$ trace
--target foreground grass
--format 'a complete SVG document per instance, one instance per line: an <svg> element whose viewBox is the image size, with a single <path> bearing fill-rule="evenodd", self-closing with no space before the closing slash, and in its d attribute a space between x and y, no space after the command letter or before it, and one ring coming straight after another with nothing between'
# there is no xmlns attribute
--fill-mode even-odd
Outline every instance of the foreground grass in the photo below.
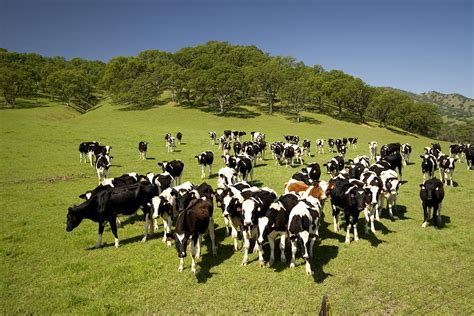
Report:
<svg viewBox="0 0 474 316"><path fill-rule="evenodd" d="M456 187L447 187L443 211L444 229L421 229L422 215L418 194L421 175L418 156L432 140L421 137L405 136L372 126L363 126L337 121L322 115L307 114L307 123L298 124L280 115L269 116L256 112L251 118L217 117L209 113L167 105L159 108L142 111L131 111L107 104L81 117L63 106L47 103L42 106L0 111L0 164L1 184L0 203L2 215L0 234L1 285L0 289L0 307L3 313L152 313L168 314L241 313L318 313L323 294L328 294L334 311L339 314L380 313L403 313L468 314L474 311L472 302L474 268L472 222L470 211L474 194L472 172L465 169L465 164L458 165L455 173ZM71 233L65 233L65 218L67 207L81 202L77 195L96 185L97 181L93 169L79 162L77 147L81 141L94 140L113 146L113 164L109 175L114 176L133 171L141 173L158 170L156 163L163 160L182 159L186 165L183 180L200 183L200 170L193 156L205 150L213 150L218 153L217 147L209 144L208 131L214 130L221 134L223 129L254 130L266 132L268 141L280 140L284 134L297 134L314 142L316 138L359 136L359 150L349 150L348 158L367 153L367 141L374 140L383 143L397 141L410 143L414 146L413 164L404 169L404 178L409 182L400 188L399 207L393 222L385 214L376 227L377 235L363 235L362 220L358 226L362 239L359 243L344 244L343 232L337 234L332 231L329 206L325 208L326 217L321 232L323 240L316 248L313 263L314 277L306 277L302 259L296 268L291 270L277 261L274 269L257 267L257 255L251 255L249 267L241 267L242 253L233 253L230 239L224 237L223 222L218 211L216 217L218 246L218 257L209 257L206 243L196 276L189 271L190 258L186 260L187 269L182 273L177 272L178 259L174 248L167 248L161 241L161 228L157 237L145 243L140 242L143 226L140 216L127 221L119 233L122 247L113 249L113 236L108 229L104 235L105 247L99 250L91 249L97 237L97 225L87 220ZM271 187L281 194L285 181L298 169L275 166L272 160L264 160L255 170L256 184ZM167 131L175 134L179 129L184 135L182 145L172 154L166 153L163 137ZM139 140L149 140L149 160L139 161L136 146ZM322 163L331 158L329 153L306 160ZM218 159L214 170L224 165ZM206 180L215 187L216 178Z"/></svg>

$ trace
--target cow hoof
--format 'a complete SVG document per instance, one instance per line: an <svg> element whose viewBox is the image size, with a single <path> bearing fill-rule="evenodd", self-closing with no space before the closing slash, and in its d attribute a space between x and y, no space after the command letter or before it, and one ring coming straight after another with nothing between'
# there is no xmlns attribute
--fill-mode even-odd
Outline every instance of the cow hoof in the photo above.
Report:
<svg viewBox="0 0 474 316"><path fill-rule="evenodd" d="M259 265L262 269L265 265L264 261L259 261Z"/></svg>
<svg viewBox="0 0 474 316"><path fill-rule="evenodd" d="M141 241L144 242L146 242L147 241L147 237L143 237Z"/></svg>
<svg viewBox="0 0 474 316"><path fill-rule="evenodd" d="M196 274L196 269L197 268L193 267L192 266L191 271L193 274Z"/></svg>
<svg viewBox="0 0 474 316"><path fill-rule="evenodd" d="M242 266L247 266L247 262L245 261L243 261L242 264Z"/></svg>
<svg viewBox="0 0 474 316"><path fill-rule="evenodd" d="M345 242L347 244L349 244L350 243L350 239L347 239L346 237Z"/></svg>
<svg viewBox="0 0 474 316"><path fill-rule="evenodd" d="M178 267L178 272L182 272L183 271L183 267L179 266L181 267Z"/></svg>
<svg viewBox="0 0 474 316"><path fill-rule="evenodd" d="M171 247L171 241L167 241L166 243L167 247Z"/></svg>
<svg viewBox="0 0 474 316"><path fill-rule="evenodd" d="M286 264L286 258L281 258L281 260L282 264ZM273 261L272 264L273 266Z"/></svg>
<svg viewBox="0 0 474 316"><path fill-rule="evenodd" d="M295 267L295 263L291 263L290 266L290 268L294 268Z"/></svg>
<svg viewBox="0 0 474 316"><path fill-rule="evenodd" d="M309 270L310 271L306 271L306 274L309 276L313 275L315 273L313 271Z"/></svg>
<svg viewBox="0 0 474 316"><path fill-rule="evenodd" d="M376 234L376 232L374 228L373 230L371 230L374 235Z"/></svg>
<svg viewBox="0 0 474 316"><path fill-rule="evenodd" d="M355 236L354 241L359 241L359 239L360 238L356 237Z"/></svg>
<svg viewBox="0 0 474 316"><path fill-rule="evenodd" d="M425 221L421 226L422 228L426 228L427 227L427 223Z"/></svg>
<svg viewBox="0 0 474 316"><path fill-rule="evenodd" d="M115 248L118 249L120 245L117 243L116 245L115 243Z"/></svg>

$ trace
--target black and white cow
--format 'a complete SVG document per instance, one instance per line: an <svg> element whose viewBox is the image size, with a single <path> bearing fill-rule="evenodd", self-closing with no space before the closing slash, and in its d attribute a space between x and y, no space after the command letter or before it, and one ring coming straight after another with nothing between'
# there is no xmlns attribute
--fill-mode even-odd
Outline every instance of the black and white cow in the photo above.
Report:
<svg viewBox="0 0 474 316"><path fill-rule="evenodd" d="M175 139L173 136L171 136L167 139L166 144L167 148L167 152L174 152L176 146Z"/></svg>
<svg viewBox="0 0 474 316"><path fill-rule="evenodd" d="M410 144L406 143L401 146L401 153L403 160L403 165L405 166L410 163L409 162L410 155L412 151L412 148Z"/></svg>
<svg viewBox="0 0 474 316"><path fill-rule="evenodd" d="M99 145L99 143L95 141L92 142L84 142L80 143L79 147L80 157L80 163L85 162L83 163L87 163L87 158L89 158L89 160L92 167L94 148L94 147Z"/></svg>
<svg viewBox="0 0 474 316"><path fill-rule="evenodd" d="M224 130L223 135L227 141L228 138L230 140L232 135L232 131L230 130Z"/></svg>
<svg viewBox="0 0 474 316"><path fill-rule="evenodd" d="M313 273L310 262L311 262L313 255L313 249L316 238L319 234L318 232L321 212L321 207L318 200L313 197L309 196L304 200L300 200L298 204L294 206L290 213L288 223L288 230L292 248L292 259L290 264L290 268L295 268L295 259L298 246L299 244L301 255L305 261L305 270L307 275L312 275Z"/></svg>
<svg viewBox="0 0 474 316"><path fill-rule="evenodd" d="M240 181L239 177L241 177L242 181L246 181L247 182L248 175L250 175L250 182L252 185L253 181L253 174L254 170L252 164L252 162L250 158L245 156L238 156L236 159L236 163L235 170L237 171L238 177L238 181Z"/></svg>
<svg viewBox="0 0 474 316"><path fill-rule="evenodd" d="M370 160L374 160L375 161L376 159L378 144L376 141L372 141L368 143L369 146L369 150Z"/></svg>
<svg viewBox="0 0 474 316"><path fill-rule="evenodd" d="M359 213L367 207L371 200L370 191L364 189L357 183L351 182L343 177L339 176L330 180L328 190L331 201L332 210L334 221L334 228L336 232L340 230L338 220L341 209L344 213L345 220L347 225L345 242L350 244L350 231L353 226L354 230L354 240L358 242L357 224Z"/></svg>
<svg viewBox="0 0 474 316"><path fill-rule="evenodd" d="M302 145L303 150L303 154L304 154L309 157L311 156L311 148L310 150L311 145L311 141L306 139L304 139L303 142L303 147Z"/></svg>
<svg viewBox="0 0 474 316"><path fill-rule="evenodd" d="M395 170L398 169L398 172L400 176L400 179L402 179L402 164L403 166L401 154L398 152L397 152L390 155L383 157L381 161L385 161L389 167L389 169ZM380 160L376 163L380 164Z"/></svg>
<svg viewBox="0 0 474 316"><path fill-rule="evenodd" d="M288 162L290 162L292 167L293 165L293 160L295 156L295 150L293 146L290 144L286 144L289 146L285 146L283 153L283 158L285 162L286 167L288 167Z"/></svg>
<svg viewBox="0 0 474 316"><path fill-rule="evenodd" d="M251 140L253 141L257 141L258 138L260 138L264 140L265 140L265 135L264 133L252 131L250 134L251 134Z"/></svg>
<svg viewBox="0 0 474 316"><path fill-rule="evenodd" d="M175 184L178 185L181 183L181 178L184 168L184 163L180 160L173 160L169 162L166 161L160 162L157 164L162 167L163 172L168 172L175 180Z"/></svg>
<svg viewBox="0 0 474 316"><path fill-rule="evenodd" d="M239 155L242 149L242 143L239 141L235 141L232 146L234 151L234 155L236 156Z"/></svg>
<svg viewBox="0 0 474 316"><path fill-rule="evenodd" d="M182 139L183 135L181 132L177 132L176 137L177 141L178 139L178 144L181 144Z"/></svg>
<svg viewBox="0 0 474 316"><path fill-rule="evenodd" d="M338 173L344 169L344 158L339 156L337 156L333 158L328 162L322 165L325 166L327 169L327 173L332 175L333 177L337 175Z"/></svg>
<svg viewBox="0 0 474 316"><path fill-rule="evenodd" d="M454 186L453 176L455 167L455 159L446 155L440 155L438 159L438 163L440 174L440 178L442 182L447 184L447 185L451 184L451 186Z"/></svg>
<svg viewBox="0 0 474 316"><path fill-rule="evenodd" d="M334 148L335 144L335 140L331 138L328 139L329 152L331 153L335 152Z"/></svg>
<svg viewBox="0 0 474 316"><path fill-rule="evenodd" d="M341 144L337 145L337 152L338 152L340 156L344 157L346 153L347 149L346 144L345 146L342 142Z"/></svg>
<svg viewBox="0 0 474 316"><path fill-rule="evenodd" d="M243 225L244 254L242 262L242 265L247 265L248 261L248 251L250 247L250 240L252 239L252 235L256 237L257 233L258 219L264 216L268 210L271 204L276 201L277 195L274 191L270 189L265 187L260 191L254 192L250 198L245 199L242 203ZM256 241L254 249L254 252L258 251L258 244Z"/></svg>
<svg viewBox="0 0 474 316"><path fill-rule="evenodd" d="M376 218L379 221L384 202L387 201L387 208L389 212L390 218L393 218L393 213L395 210L397 201L398 193L398 187L404 183L399 181L397 173L393 170L386 170L381 172L380 177L383 185L381 198L379 202L379 208L377 209Z"/></svg>
<svg viewBox="0 0 474 316"><path fill-rule="evenodd" d="M148 233L150 209L150 202L155 193L152 185L148 182L141 182L134 184L102 191L94 195L88 200L77 206L69 207L67 215L67 222L66 231L70 232L80 224L83 219L89 219L99 223L99 233L96 248L102 247L102 237L106 221L109 222L115 238L115 248L119 247L119 241L117 231L117 215L134 215L141 206L145 216L145 231L143 241L146 240Z"/></svg>
<svg viewBox="0 0 474 316"><path fill-rule="evenodd" d="M176 206L176 195L177 191L170 187L162 191L159 195L152 198L153 215L152 217L154 221L155 225L155 229L158 229L158 225L157 220L160 216L163 220L164 234L163 239L163 243L167 242L167 246L171 246L171 241L166 238L171 237L171 226L173 217L173 213Z"/></svg>
<svg viewBox="0 0 474 316"><path fill-rule="evenodd" d="M432 178L424 182L424 184L420 184L420 197L422 201L422 205L424 214L424 220L422 225L423 229L427 227L430 216L431 210L433 210L433 218L434 226L441 227L441 214L442 202L444 198L444 191L443 184L440 180L436 178Z"/></svg>
<svg viewBox="0 0 474 316"><path fill-rule="evenodd" d="M349 138L348 139L350 148L353 149L357 149L358 138L356 137L351 137Z"/></svg>
<svg viewBox="0 0 474 316"><path fill-rule="evenodd" d="M106 146L98 145L98 144L93 147L94 153L94 154L96 158L97 159L99 155L109 155L110 157L110 152L112 148L111 146Z"/></svg>
<svg viewBox="0 0 474 316"><path fill-rule="evenodd" d="M348 166L348 173L351 179L360 179L361 176L364 171L369 170L361 163L353 163Z"/></svg>
<svg viewBox="0 0 474 316"><path fill-rule="evenodd" d="M143 179L147 180L147 178L143 176L140 176L135 173L130 173L128 174L124 174L118 177L112 178L107 178L102 181L95 189L86 191L85 193L80 195L79 197L86 200L90 199L94 195L102 191L110 188L123 186L133 184L138 182Z"/></svg>
<svg viewBox="0 0 474 316"><path fill-rule="evenodd" d="M227 141L222 144L223 155L228 155L230 154L231 146L231 142Z"/></svg>
<svg viewBox="0 0 474 316"><path fill-rule="evenodd" d="M176 199L176 211L181 212L185 210L189 204L192 198L192 197L189 193L194 189L194 185L190 182L188 181L178 186L173 186L174 195Z"/></svg>
<svg viewBox="0 0 474 316"><path fill-rule="evenodd" d="M167 172L165 172L161 174L155 174L151 172L150 172L146 174L146 176L151 184L152 183L155 189L155 195L159 195L163 191L169 188L170 188L174 187L175 183L175 181L173 177Z"/></svg>
<svg viewBox="0 0 474 316"><path fill-rule="evenodd" d="M200 239L201 235L208 231L211 239L212 254L215 255L217 254L215 243L215 239L213 215L213 206L211 201L205 198L203 199L197 199L192 201L187 209L180 213L177 220L175 228L175 232L173 235L178 255L180 261L178 271L183 271L184 267L184 259L189 240L191 241L191 256L192 260L191 269L191 273L196 273L196 264L195 260L200 258Z"/></svg>
<svg viewBox="0 0 474 316"><path fill-rule="evenodd" d="M275 260L274 256L275 242L276 238L280 236L281 261L284 265L286 263L285 246L288 228L288 222L290 213L294 206L296 206L299 202L299 196L294 193L289 193L282 196L275 202L271 204L264 216L258 219L258 235L257 239L259 255L259 260L260 266L264 266L263 251L263 244L265 240L268 240L270 247L270 253L269 266L273 265Z"/></svg>
<svg viewBox="0 0 474 316"><path fill-rule="evenodd" d="M212 173L212 167L214 159L214 155L212 151L206 151L194 157L197 158L198 164L201 165L202 170L201 175L201 179L205 178L205 170L206 166L209 166L209 177Z"/></svg>
<svg viewBox="0 0 474 316"><path fill-rule="evenodd" d="M420 155L420 158L422 158L421 169L422 169L423 177L423 182L424 180L425 182L426 178L430 179L434 177L434 173L437 168L437 161L435 156L431 154L427 154L423 155Z"/></svg>
<svg viewBox="0 0 474 316"><path fill-rule="evenodd" d="M450 147L450 156L454 158L455 158L456 161L462 162L462 159L461 159L463 151L463 146L460 144L451 144Z"/></svg>
<svg viewBox="0 0 474 316"><path fill-rule="evenodd" d="M293 144L298 144L300 139L299 140L299 136L295 135L285 135L284 138L286 141L287 142Z"/></svg>
<svg viewBox="0 0 474 316"><path fill-rule="evenodd" d="M99 185L106 177L107 179L108 172L111 164L110 162L113 157L106 155L99 154L96 159L95 166L96 171L99 181Z"/></svg>
<svg viewBox="0 0 474 316"><path fill-rule="evenodd" d="M317 139L316 143L318 154L324 154L324 140L322 139Z"/></svg>
<svg viewBox="0 0 474 316"><path fill-rule="evenodd" d="M209 134L210 139L210 143L214 145L215 144L217 139L217 135L215 131L210 131Z"/></svg>
<svg viewBox="0 0 474 316"><path fill-rule="evenodd" d="M353 159L353 163L357 164L358 163L362 164L364 167L368 168L370 166L370 162L369 157L368 157L365 155L360 155L362 156L357 156Z"/></svg>
<svg viewBox="0 0 474 316"><path fill-rule="evenodd" d="M360 180L364 183L365 187L369 189L371 194L370 195L371 199L370 202L364 210L365 219L366 219L365 229L365 233L368 234L368 227L370 222L371 231L375 234L374 218L379 212L379 206L383 185L382 179L374 172L366 170L368 171L363 172L360 178Z"/></svg>
<svg viewBox="0 0 474 316"><path fill-rule="evenodd" d="M140 141L138 147L140 158L142 160L146 160L147 148L148 142L144 141Z"/></svg>
<svg viewBox="0 0 474 316"><path fill-rule="evenodd" d="M472 167L474 166L474 147L469 144L465 146L466 147L464 151L466 159L467 167L468 170L473 168Z"/></svg>
<svg viewBox="0 0 474 316"><path fill-rule="evenodd" d="M270 145L271 152L272 150L272 156L275 161L275 165L279 164L282 159L283 159L284 147L284 143L280 142L275 142Z"/></svg>
<svg viewBox="0 0 474 316"><path fill-rule="evenodd" d="M258 140L256 143L256 144L258 147L258 151L257 158L261 160L264 160L265 158L265 152L267 145L267 144L265 140Z"/></svg>
<svg viewBox="0 0 474 316"><path fill-rule="evenodd" d="M390 143L382 146L380 152L381 158L386 158L384 157L388 156L396 154L400 154L401 147L400 143Z"/></svg>
<svg viewBox="0 0 474 316"><path fill-rule="evenodd" d="M226 188L230 185L237 183L237 177L238 173L237 172L234 168L224 167L219 170L218 174L217 187L220 188Z"/></svg>

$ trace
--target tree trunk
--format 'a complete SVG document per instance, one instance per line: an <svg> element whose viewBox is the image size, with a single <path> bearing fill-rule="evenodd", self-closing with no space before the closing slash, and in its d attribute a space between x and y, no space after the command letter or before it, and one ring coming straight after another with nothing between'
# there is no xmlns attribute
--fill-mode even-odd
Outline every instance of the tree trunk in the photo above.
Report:
<svg viewBox="0 0 474 316"><path fill-rule="evenodd" d="M218 100L219 101L220 113L218 114L222 114L224 113L224 109L225 97L219 97Z"/></svg>
<svg viewBox="0 0 474 316"><path fill-rule="evenodd" d="M273 113L273 96L271 92L272 91L267 90L267 95L269 107L269 114L272 115Z"/></svg>

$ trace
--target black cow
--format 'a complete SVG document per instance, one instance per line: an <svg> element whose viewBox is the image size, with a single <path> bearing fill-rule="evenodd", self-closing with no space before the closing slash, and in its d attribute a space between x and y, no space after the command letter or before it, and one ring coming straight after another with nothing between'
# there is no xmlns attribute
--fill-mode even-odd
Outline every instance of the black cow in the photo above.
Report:
<svg viewBox="0 0 474 316"><path fill-rule="evenodd" d="M283 158L285 162L286 167L288 167L288 161L290 161L292 167L293 165L293 159L295 156L295 149L290 145L288 146L286 146L283 151Z"/></svg>
<svg viewBox="0 0 474 316"><path fill-rule="evenodd" d="M212 151L206 151L194 157L197 158L198 164L201 165L202 169L201 178L205 178L205 170L206 166L209 166L209 177L212 173L212 167L214 159L214 156Z"/></svg>
<svg viewBox="0 0 474 316"><path fill-rule="evenodd" d="M243 156L239 156L236 160L236 166L234 167L238 174L241 178L242 180L247 182L247 176L250 175L250 183L253 183L253 168L251 159L248 157Z"/></svg>
<svg viewBox="0 0 474 316"><path fill-rule="evenodd" d="M143 179L147 180L146 177L137 175L136 173L131 173L129 174L124 174L118 177L110 179L104 179L97 187L92 190L89 190L79 196L81 198L87 200L91 198L94 195L100 192L111 188L116 187L124 186L136 183Z"/></svg>
<svg viewBox="0 0 474 316"><path fill-rule="evenodd" d="M140 140L138 147L139 152L141 161L142 160L146 160L147 147L148 143L149 142L141 141Z"/></svg>
<svg viewBox="0 0 474 316"><path fill-rule="evenodd" d="M183 134L180 132L179 131L176 135L176 139L177 139L179 144L181 144L181 142Z"/></svg>
<svg viewBox="0 0 474 316"><path fill-rule="evenodd" d="M329 152L331 153L335 152L334 149L335 144L335 140L331 138L328 139Z"/></svg>
<svg viewBox="0 0 474 316"><path fill-rule="evenodd" d="M275 142L270 145L271 152L272 150L272 156L275 161L275 165L276 165L282 160L284 149L284 144L281 142Z"/></svg>
<svg viewBox="0 0 474 316"><path fill-rule="evenodd" d="M361 163L354 163L356 164L351 164L349 167L349 171L348 171L350 178L356 179L360 179L360 177L365 170L367 170L367 168Z"/></svg>
<svg viewBox="0 0 474 316"><path fill-rule="evenodd" d="M422 225L423 229L427 227L430 216L431 208L433 211L433 218L434 226L441 227L441 214L442 202L444 198L444 192L443 183L439 179L433 178L424 182L424 184L420 184L420 197L422 201L422 205L424 214L424 221Z"/></svg>
<svg viewBox="0 0 474 316"><path fill-rule="evenodd" d="M344 168L344 158L339 156L337 156L333 158L327 163L323 164L323 166L327 167L327 173L333 175L331 176L336 176L338 172L342 171Z"/></svg>
<svg viewBox="0 0 474 316"><path fill-rule="evenodd" d="M175 180L175 184L178 185L181 183L181 176L184 169L184 163L180 160L173 160L169 162L166 161L160 162L157 164L162 167L163 172L168 172Z"/></svg>
<svg viewBox="0 0 474 316"><path fill-rule="evenodd" d="M233 144L234 155L236 156L239 155L242 149L242 145L240 141L235 141Z"/></svg>
<svg viewBox="0 0 474 316"><path fill-rule="evenodd" d="M191 271L196 274L196 266L195 259L200 258L200 236L208 230L211 240L212 254L215 255L217 254L215 243L214 224L213 217L213 206L211 201L207 199L196 199L191 202L187 209L180 213L177 220L175 228L175 232L173 235L180 263L178 269L181 272L184 268L184 257L186 257L186 251L189 239L191 239L191 255L192 260Z"/></svg>
<svg viewBox="0 0 474 316"><path fill-rule="evenodd" d="M381 151L380 152L381 158L385 158L387 156L395 154L400 154L401 147L400 143L388 143L390 144L386 144L381 147Z"/></svg>
<svg viewBox="0 0 474 316"><path fill-rule="evenodd" d="M80 157L80 163L84 162L87 163L87 157L89 157L89 160L92 167L93 155L94 151L94 147L99 145L99 143L95 141L92 142L84 142L80 143L79 147Z"/></svg>
<svg viewBox="0 0 474 316"><path fill-rule="evenodd" d="M70 232L79 225L84 218L86 218L99 223L99 233L96 248L102 247L102 236L104 229L105 223L109 222L115 238L115 248L119 247L119 241L117 231L117 225L116 220L118 215L134 215L141 206L145 216L145 233L142 241L147 240L149 222L150 206L151 200L155 193L152 185L148 182L140 182L135 184L111 189L100 192L77 206L69 207L67 215L67 222L66 231Z"/></svg>
<svg viewBox="0 0 474 316"><path fill-rule="evenodd" d="M357 149L358 138L356 137L350 137L349 139L348 137L349 144L352 149Z"/></svg>
<svg viewBox="0 0 474 316"><path fill-rule="evenodd" d="M468 170L473 168L471 167L474 166L474 147L472 147L469 143L466 147L464 152L465 152L467 167Z"/></svg>
<svg viewBox="0 0 474 316"><path fill-rule="evenodd" d="M226 139L230 139L232 134L232 131L230 130L224 130L223 135Z"/></svg>
<svg viewBox="0 0 474 316"><path fill-rule="evenodd" d="M259 260L260 266L264 266L263 251L263 244L265 240L268 240L270 247L270 253L269 266L274 265L274 259L275 239L280 236L281 263L286 264L285 248L285 244L288 227L289 216L291 211L299 202L299 196L293 193L289 193L282 196L275 202L271 204L264 216L258 219L258 236L257 241L259 249Z"/></svg>
<svg viewBox="0 0 474 316"><path fill-rule="evenodd" d="M382 161L386 161L384 162L388 163L389 169L395 170L398 169L398 172L400 176L400 179L402 179L402 164L403 166L401 154L398 152L390 155L388 155L382 158L382 160L377 162L379 165L381 162Z"/></svg>
<svg viewBox="0 0 474 316"><path fill-rule="evenodd" d="M460 159L464 149L463 146L464 145L456 144L451 144L450 147L450 156L454 158L455 158L456 162L457 161L463 162Z"/></svg>

